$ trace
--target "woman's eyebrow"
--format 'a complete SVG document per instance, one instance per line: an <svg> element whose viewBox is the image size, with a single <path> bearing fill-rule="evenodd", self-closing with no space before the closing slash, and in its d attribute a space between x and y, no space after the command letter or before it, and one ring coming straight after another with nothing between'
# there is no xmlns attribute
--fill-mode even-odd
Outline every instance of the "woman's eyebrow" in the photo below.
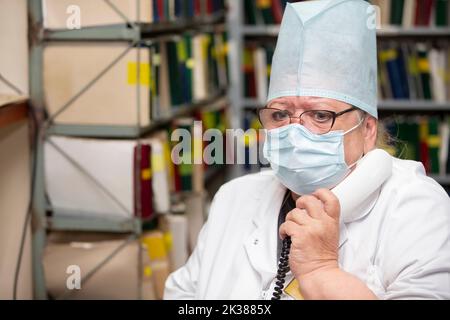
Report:
<svg viewBox="0 0 450 320"><path fill-rule="evenodd" d="M279 100L281 101L274 101L270 102L268 106L269 108L274 106L275 105L283 105L288 107L293 105L292 104L292 103L288 102L290 101L283 100Z"/></svg>
<svg viewBox="0 0 450 320"><path fill-rule="evenodd" d="M327 110L334 111L339 108L334 107L330 104L322 101L312 101L310 102L306 102L304 103L304 107L308 107L312 109L319 110Z"/></svg>

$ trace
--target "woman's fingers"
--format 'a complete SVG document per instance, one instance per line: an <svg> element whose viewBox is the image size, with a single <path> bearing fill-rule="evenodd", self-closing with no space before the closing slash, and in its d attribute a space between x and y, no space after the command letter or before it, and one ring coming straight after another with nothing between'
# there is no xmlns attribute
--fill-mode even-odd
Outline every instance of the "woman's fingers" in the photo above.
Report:
<svg viewBox="0 0 450 320"><path fill-rule="evenodd" d="M286 217L286 221L291 221L299 225L308 225L312 224L314 219L305 211L307 210L295 208L288 213Z"/></svg>
<svg viewBox="0 0 450 320"><path fill-rule="evenodd" d="M279 231L280 238L283 239L288 236L290 237L294 237L299 234L306 228L290 220L285 222L280 226Z"/></svg>
<svg viewBox="0 0 450 320"><path fill-rule="evenodd" d="M340 212L340 204L339 200L334 193L327 189L317 189L313 194L316 198L320 200L323 205L325 211L328 215L334 219L339 220Z"/></svg>
<svg viewBox="0 0 450 320"><path fill-rule="evenodd" d="M308 215L315 219L319 219L323 216L324 212L324 207L322 203L319 199L312 195L305 195L296 200L296 207L299 209L303 209L307 211Z"/></svg>

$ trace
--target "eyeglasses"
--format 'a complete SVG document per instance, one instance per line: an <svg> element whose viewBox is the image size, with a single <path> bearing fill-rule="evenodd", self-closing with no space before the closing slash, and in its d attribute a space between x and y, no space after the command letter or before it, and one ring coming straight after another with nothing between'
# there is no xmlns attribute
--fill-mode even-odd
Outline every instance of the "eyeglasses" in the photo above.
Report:
<svg viewBox="0 0 450 320"><path fill-rule="evenodd" d="M290 111L266 107L258 110L258 116L262 126L266 129L275 129L292 123L292 119L299 119L299 122L309 130L316 134L325 134L329 132L334 125L337 118L345 114L358 109L359 108L353 107L337 113L329 110L309 110L304 112L298 116L294 116Z"/></svg>

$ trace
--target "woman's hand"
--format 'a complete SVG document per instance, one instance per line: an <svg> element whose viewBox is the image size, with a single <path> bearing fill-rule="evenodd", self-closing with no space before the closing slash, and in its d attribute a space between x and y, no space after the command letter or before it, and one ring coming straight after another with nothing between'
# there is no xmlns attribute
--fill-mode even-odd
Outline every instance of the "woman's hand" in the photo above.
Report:
<svg viewBox="0 0 450 320"><path fill-rule="evenodd" d="M299 198L296 202L296 208L289 212L284 223L281 225L279 231L282 239L289 235L292 241L289 259L290 268L296 279L301 283L303 278L313 274L320 270L338 269L339 220L340 210L339 200L332 192L326 189L319 189L311 195L306 195Z"/></svg>

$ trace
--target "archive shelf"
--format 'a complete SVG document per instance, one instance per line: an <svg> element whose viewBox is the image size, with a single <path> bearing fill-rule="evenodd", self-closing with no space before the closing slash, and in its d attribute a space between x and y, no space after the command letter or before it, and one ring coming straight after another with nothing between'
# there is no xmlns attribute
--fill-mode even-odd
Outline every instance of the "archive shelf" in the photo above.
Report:
<svg viewBox="0 0 450 320"><path fill-rule="evenodd" d="M430 177L437 181L439 183L445 185L450 185L450 175L430 175Z"/></svg>
<svg viewBox="0 0 450 320"><path fill-rule="evenodd" d="M223 107L228 104L228 100L225 96L225 90L221 90L207 99L189 104L182 105L172 108L172 114L152 120L152 123L148 126L139 128L135 126L102 126L58 124L51 124L47 131L47 134L52 135L59 135L83 137L106 138L138 138L151 132L167 125L175 119L192 114L194 112L206 107L211 107L216 106Z"/></svg>
<svg viewBox="0 0 450 320"><path fill-rule="evenodd" d="M91 27L74 30L47 30L43 28L42 0L28 0L28 11L30 19L30 104L33 109L39 124L39 140L36 150L36 170L34 182L33 205L33 231L32 238L34 297L38 299L47 299L47 294L43 266L41 261L45 247L47 231L77 231L119 233L129 233L135 238L139 237L142 232L142 225L150 221L138 217L122 218L87 216L85 212L80 212L53 207L47 202L45 182L44 163L44 143L51 135L124 139L139 139L148 133L168 125L175 119L185 116L191 115L196 111L211 108L224 108L228 103L227 88L223 88L217 92L210 92L210 96L204 100L185 105L173 106L170 114L152 120L150 125L141 128L136 122L136 126L95 126L56 124L50 119L46 119L43 80L43 51L46 44L63 41L88 41L95 42L112 41L125 42L131 47L143 44L148 44L153 40L180 34L185 31L196 30L208 32L212 30L224 29L225 13L222 11L209 16L187 20L178 20L174 22L153 24L141 23L126 23L118 25ZM60 109L66 109L80 95L96 82L101 73ZM94 270L97 271L110 257L105 257ZM138 270L138 275L142 274L142 270ZM141 268L140 262L137 268Z"/></svg>
<svg viewBox="0 0 450 320"><path fill-rule="evenodd" d="M112 218L90 217L84 217L83 213L60 209L52 209L54 217L48 217L46 223L46 229L54 231L73 231L96 232L127 233L134 233L139 234L141 229L142 223L141 219L135 218Z"/></svg>
<svg viewBox="0 0 450 320"><path fill-rule="evenodd" d="M383 26L377 30L377 37L417 37L421 36L432 37L446 37L450 36L450 28L446 27L434 27L430 28L426 27L414 27L405 29L400 27L390 26ZM242 28L242 34L245 36L268 36L275 37L279 35L280 25L244 25Z"/></svg>
<svg viewBox="0 0 450 320"><path fill-rule="evenodd" d="M136 41L147 38L153 38L170 34L175 34L183 32L189 29L199 29L213 25L224 23L225 16L224 12L219 12L209 17L202 17L189 20L184 20L167 23L156 23L152 24L146 23L133 23L130 25L126 24L92 27L88 27L79 29L67 30L43 30L43 41L103 41Z"/></svg>
<svg viewBox="0 0 450 320"><path fill-rule="evenodd" d="M405 111L409 112L414 111L441 111L450 112L450 102L446 102L442 103L432 101L424 100L383 100L379 102L379 111Z"/></svg>

